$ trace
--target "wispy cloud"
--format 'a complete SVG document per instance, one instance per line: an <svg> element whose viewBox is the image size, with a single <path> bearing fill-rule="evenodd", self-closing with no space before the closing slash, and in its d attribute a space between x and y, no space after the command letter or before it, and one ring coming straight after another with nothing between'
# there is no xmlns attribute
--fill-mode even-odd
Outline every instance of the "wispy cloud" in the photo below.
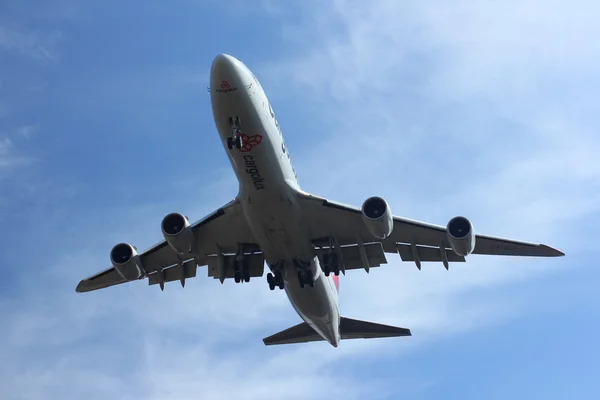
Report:
<svg viewBox="0 0 600 400"><path fill-rule="evenodd" d="M44 61L57 62L59 57L57 49L57 45L62 39L62 34L58 31L46 32L42 33L37 31L22 28L18 29L14 27L0 25L0 49L9 52L15 52L21 55Z"/></svg>
<svg viewBox="0 0 600 400"><path fill-rule="evenodd" d="M3 136L5 137L0 137L0 181L7 174L12 171L16 168L21 167L28 164L32 162L32 159L28 157L19 154L18 150L9 137Z"/></svg>

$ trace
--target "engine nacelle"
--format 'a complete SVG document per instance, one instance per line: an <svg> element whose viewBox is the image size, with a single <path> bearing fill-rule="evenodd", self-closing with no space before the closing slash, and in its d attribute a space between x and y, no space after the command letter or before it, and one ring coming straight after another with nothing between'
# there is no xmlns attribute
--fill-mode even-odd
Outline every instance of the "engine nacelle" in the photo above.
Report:
<svg viewBox="0 0 600 400"><path fill-rule="evenodd" d="M447 225L446 229L448 238L453 251L460 256L467 256L474 250L476 242L473 226L467 218L460 216L458 216L451 219Z"/></svg>
<svg viewBox="0 0 600 400"><path fill-rule="evenodd" d="M169 245L177 254L189 254L194 249L194 236L187 218L179 213L171 213L164 217L161 224L162 234Z"/></svg>
<svg viewBox="0 0 600 400"><path fill-rule="evenodd" d="M123 278L129 281L133 281L141 278L145 276L145 272L139 259L136 249L128 243L119 243L113 247L110 253L110 259L113 266Z"/></svg>
<svg viewBox="0 0 600 400"><path fill-rule="evenodd" d="M379 239L385 239L393 232L393 220L391 211L386 201L380 197L369 197L363 204L361 210L363 220L367 228L372 235Z"/></svg>

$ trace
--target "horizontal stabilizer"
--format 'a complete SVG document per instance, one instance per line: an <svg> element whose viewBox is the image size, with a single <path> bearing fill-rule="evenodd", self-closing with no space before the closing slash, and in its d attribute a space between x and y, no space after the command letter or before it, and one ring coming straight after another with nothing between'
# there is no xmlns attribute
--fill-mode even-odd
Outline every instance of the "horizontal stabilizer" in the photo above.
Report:
<svg viewBox="0 0 600 400"><path fill-rule="evenodd" d="M275 334L263 339L266 346L271 345L288 344L308 342L319 341L325 340L315 331L305 321L299 324Z"/></svg>
<svg viewBox="0 0 600 400"><path fill-rule="evenodd" d="M340 335L342 340L355 339L364 339L406 336L412 336L409 329L375 323L364 321L341 317L340 326ZM266 346L274 345L300 343L318 341L324 341L324 339L305 322L299 324L280 332L263 339Z"/></svg>
<svg viewBox="0 0 600 400"><path fill-rule="evenodd" d="M340 332L342 340L362 338L364 339L390 337L411 336L411 332L410 329L391 326L387 325L341 317L340 328Z"/></svg>

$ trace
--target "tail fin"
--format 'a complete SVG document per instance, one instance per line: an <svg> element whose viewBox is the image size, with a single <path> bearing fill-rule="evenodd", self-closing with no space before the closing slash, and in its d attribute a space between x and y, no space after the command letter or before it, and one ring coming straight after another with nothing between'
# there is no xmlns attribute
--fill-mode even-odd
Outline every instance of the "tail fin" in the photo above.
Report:
<svg viewBox="0 0 600 400"><path fill-rule="evenodd" d="M412 336L409 329L375 323L364 321L341 317L340 326L340 334L342 340L355 339L364 339L406 336ZM301 343L325 340L305 322L299 324L275 334L263 339L264 344L268 346L273 345Z"/></svg>
<svg viewBox="0 0 600 400"><path fill-rule="evenodd" d="M337 275L333 275L333 281L337 292L339 293L339 276Z"/></svg>

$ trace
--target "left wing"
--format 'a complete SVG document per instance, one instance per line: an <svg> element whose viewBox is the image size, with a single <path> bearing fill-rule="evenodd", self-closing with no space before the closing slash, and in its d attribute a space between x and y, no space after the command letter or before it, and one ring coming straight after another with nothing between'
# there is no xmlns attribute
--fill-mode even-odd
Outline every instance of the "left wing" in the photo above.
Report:
<svg viewBox="0 0 600 400"><path fill-rule="evenodd" d="M334 238L343 251L345 246L352 246L362 253L361 247L366 248L367 243L381 243L381 253L398 253L403 261L413 261L419 269L422 262L432 261L443 262L447 269L449 262L464 262L465 258L456 254L449 244L445 227L394 216L393 221L393 230L390 236L383 240L376 239L368 230L363 220L360 209L306 193L301 193L299 200L304 213L309 221L313 242L319 247L328 247L329 238ZM557 257L565 254L546 245L475 234L475 247L472 254L516 256ZM370 266L371 258L369 254L363 254L362 259L362 265L358 267L367 269L371 266L376 266L382 262Z"/></svg>
<svg viewBox="0 0 600 400"><path fill-rule="evenodd" d="M148 277L149 284L159 284L163 286L165 282L180 280L183 286L185 279L195 277L197 266L209 265L208 276L218 277L216 262L220 255L224 255L225 262L229 262L238 249L238 244L242 243L254 253L251 259L251 276L262 276L262 264L255 259L262 256L254 251L256 247L254 237L243 215L237 199L228 203L190 226L195 240L195 254L189 254L179 255L163 240L138 254L140 263L143 267L145 274L142 278ZM128 282L112 267L84 279L77 285L76 292L87 292ZM233 277L233 271L226 270L224 278Z"/></svg>

